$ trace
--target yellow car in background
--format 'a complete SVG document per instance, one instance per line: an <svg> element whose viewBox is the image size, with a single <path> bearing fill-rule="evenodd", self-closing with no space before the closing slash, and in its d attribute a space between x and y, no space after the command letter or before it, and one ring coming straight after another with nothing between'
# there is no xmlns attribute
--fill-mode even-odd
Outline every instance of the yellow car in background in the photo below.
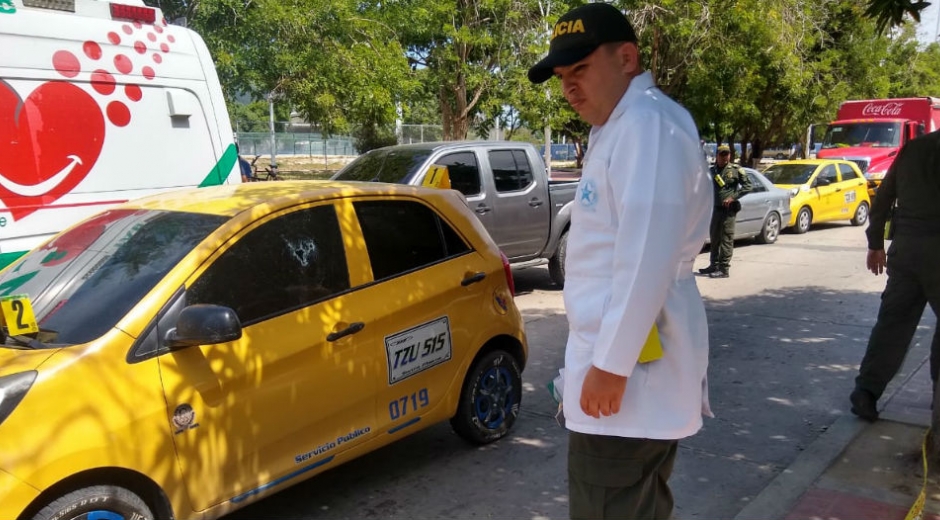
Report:
<svg viewBox="0 0 940 520"><path fill-rule="evenodd" d="M89 519L214 518L447 418L458 434L475 444L492 442L507 434L518 415L527 346L522 319L514 303L510 267L459 192L382 184L283 182L224 186L167 193L124 204L66 230L0 273L0 308L5 321L0 340L0 519Z"/></svg>
<svg viewBox="0 0 940 520"><path fill-rule="evenodd" d="M806 233L813 223L838 220L850 220L853 225L860 226L868 221L870 202L866 180L854 162L842 160L813 159L808 160L782 161L771 166L762 172L775 186L790 190L791 219L788 225L797 233Z"/></svg>

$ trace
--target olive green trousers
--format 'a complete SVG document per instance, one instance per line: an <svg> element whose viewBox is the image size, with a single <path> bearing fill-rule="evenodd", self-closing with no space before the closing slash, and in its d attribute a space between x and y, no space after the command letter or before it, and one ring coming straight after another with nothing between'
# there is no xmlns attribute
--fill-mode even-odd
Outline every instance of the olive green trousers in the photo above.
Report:
<svg viewBox="0 0 940 520"><path fill-rule="evenodd" d="M671 515L674 503L668 482L677 452L678 441L625 438L569 432L568 463L570 518L574 520L591 519L668 520Z"/></svg>

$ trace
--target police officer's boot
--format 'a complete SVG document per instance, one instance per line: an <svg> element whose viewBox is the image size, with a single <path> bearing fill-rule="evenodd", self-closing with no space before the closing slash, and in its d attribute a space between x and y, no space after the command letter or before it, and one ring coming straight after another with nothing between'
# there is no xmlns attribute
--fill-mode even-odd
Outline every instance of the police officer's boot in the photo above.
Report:
<svg viewBox="0 0 940 520"><path fill-rule="evenodd" d="M712 273L716 272L719 268L715 265L709 265L709 266L705 268L701 268L697 271L701 274L705 275L709 275Z"/></svg>
<svg viewBox="0 0 940 520"><path fill-rule="evenodd" d="M869 392L861 388L855 388L850 397L850 401L852 405L851 410L852 413L867 421L872 422L876 421L879 416L876 406L877 399Z"/></svg>
<svg viewBox="0 0 940 520"><path fill-rule="evenodd" d="M719 268L707 275L711 278L729 278L730 274L728 270Z"/></svg>

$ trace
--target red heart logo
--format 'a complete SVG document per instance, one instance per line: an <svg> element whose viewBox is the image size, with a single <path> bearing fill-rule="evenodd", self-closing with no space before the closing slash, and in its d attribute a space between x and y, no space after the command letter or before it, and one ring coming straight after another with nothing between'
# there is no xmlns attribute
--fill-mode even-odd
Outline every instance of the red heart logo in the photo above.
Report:
<svg viewBox="0 0 940 520"><path fill-rule="evenodd" d="M99 157L105 137L105 122L100 108L89 94L70 83L55 81L41 84L23 102L8 84L0 82L0 145L4 150L0 157L0 199L10 211L14 220L18 220L53 202L72 190L85 178Z"/></svg>

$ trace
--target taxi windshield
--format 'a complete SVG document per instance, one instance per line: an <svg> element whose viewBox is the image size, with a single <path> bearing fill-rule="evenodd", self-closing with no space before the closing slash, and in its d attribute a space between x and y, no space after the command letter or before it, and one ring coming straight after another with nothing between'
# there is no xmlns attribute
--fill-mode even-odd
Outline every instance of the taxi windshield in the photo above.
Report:
<svg viewBox="0 0 940 520"><path fill-rule="evenodd" d="M802 184L807 183L818 165L813 164L776 164L766 169L763 173L772 183L781 185Z"/></svg>
<svg viewBox="0 0 940 520"><path fill-rule="evenodd" d="M33 250L14 264L0 276L0 296L28 296L40 330L33 345L52 346L83 343L96 339L110 329L174 267L189 252L228 218L220 216L168 211L117 209L104 212L59 235L45 245Z"/></svg>
<svg viewBox="0 0 940 520"><path fill-rule="evenodd" d="M901 130L901 123L895 122L866 122L862 123L850 123L834 125L827 128L822 145L823 149L854 147L895 147L899 146Z"/></svg>
<svg viewBox="0 0 940 520"><path fill-rule="evenodd" d="M360 156L344 168L335 176L333 180L379 182L407 184L418 173L418 169L432 153L430 149L377 149Z"/></svg>

